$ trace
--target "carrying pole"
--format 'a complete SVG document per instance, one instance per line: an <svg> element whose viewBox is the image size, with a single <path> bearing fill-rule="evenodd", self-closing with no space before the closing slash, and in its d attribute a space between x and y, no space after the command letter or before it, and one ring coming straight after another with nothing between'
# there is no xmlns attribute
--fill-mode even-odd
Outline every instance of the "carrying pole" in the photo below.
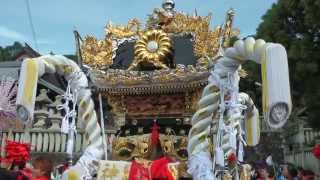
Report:
<svg viewBox="0 0 320 180"><path fill-rule="evenodd" d="M105 158L107 161L108 154L107 149L108 149L107 147L106 138L104 126L104 116L103 112L102 99L101 93L99 93L99 97L100 113L100 119L101 123L100 121L102 132L103 144L104 148L103 146L104 150Z"/></svg>

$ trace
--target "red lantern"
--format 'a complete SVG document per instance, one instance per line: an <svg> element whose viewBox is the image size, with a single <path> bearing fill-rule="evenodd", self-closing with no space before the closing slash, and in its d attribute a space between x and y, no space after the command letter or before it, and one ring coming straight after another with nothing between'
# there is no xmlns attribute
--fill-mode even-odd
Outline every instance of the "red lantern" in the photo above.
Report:
<svg viewBox="0 0 320 180"><path fill-rule="evenodd" d="M315 157L320 160L320 144L319 144L315 145L315 146L312 151Z"/></svg>

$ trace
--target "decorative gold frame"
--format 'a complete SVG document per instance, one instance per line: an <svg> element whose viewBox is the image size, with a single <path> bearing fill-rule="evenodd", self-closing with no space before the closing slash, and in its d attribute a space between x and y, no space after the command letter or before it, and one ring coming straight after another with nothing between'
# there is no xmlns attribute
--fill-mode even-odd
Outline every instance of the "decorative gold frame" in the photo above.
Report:
<svg viewBox="0 0 320 180"><path fill-rule="evenodd" d="M211 29L209 26L211 18L211 14L204 17L194 15L193 17L182 13L176 13L172 20L169 24L160 27L165 33L176 35L190 33L194 36L194 47L193 51L199 60L198 64L206 68L209 67L208 59L212 59L219 53L219 49L227 45L231 37L236 36L240 33L232 28L232 24L234 13L233 11L228 11L224 28L218 26L218 27ZM103 40L98 40L90 36L85 39L81 47L84 63L96 68L107 67L113 63L113 58L115 55L114 42L123 41L129 39L138 41L145 38L145 32L148 32L152 26L147 24L148 29L141 29L141 23L135 18L128 21L127 26L115 26L110 23L105 28L106 35ZM163 66L160 62L157 64ZM148 58L152 58L149 55Z"/></svg>
<svg viewBox="0 0 320 180"><path fill-rule="evenodd" d="M135 157L144 158L148 158L150 155L152 151L151 143L150 134L143 134L145 135L141 135L126 137L118 137L114 139L112 146L112 158L116 160L133 160L131 159ZM120 155L123 153L129 153L127 157Z"/></svg>

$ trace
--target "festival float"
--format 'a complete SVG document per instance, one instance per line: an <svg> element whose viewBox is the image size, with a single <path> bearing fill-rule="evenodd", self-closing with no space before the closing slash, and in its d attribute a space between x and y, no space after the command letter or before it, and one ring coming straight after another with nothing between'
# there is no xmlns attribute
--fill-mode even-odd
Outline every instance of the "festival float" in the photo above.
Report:
<svg viewBox="0 0 320 180"><path fill-rule="evenodd" d="M78 58L77 62L60 55L48 55L27 59L22 62L16 100L17 116L27 127L24 132L12 132L4 133L1 142L4 146L6 139L29 142L33 153L46 153L65 157L68 161L69 167L58 179L153 179L157 178L174 179L184 178L195 179L249 179L250 166L246 164L244 157L244 146L256 146L259 142L260 130L260 114L248 94L239 91L239 79L245 76L245 72L240 66L248 61L253 61L261 65L263 100L263 118L271 128L280 128L286 123L291 111L291 101L286 50L282 45L254 39L250 37L231 44L231 40L238 36L239 32L232 27L234 15L233 10L227 11L224 25L210 28L211 14L203 17L196 14L188 15L175 10L175 3L171 0L165 0L161 8L154 9L144 25L137 19L131 19L126 26L114 25L110 22L105 29L105 37L101 39L91 36L82 37L75 31ZM63 80L65 87L58 87L64 91L48 95L48 89L40 89L37 84L41 78L50 73Z"/></svg>

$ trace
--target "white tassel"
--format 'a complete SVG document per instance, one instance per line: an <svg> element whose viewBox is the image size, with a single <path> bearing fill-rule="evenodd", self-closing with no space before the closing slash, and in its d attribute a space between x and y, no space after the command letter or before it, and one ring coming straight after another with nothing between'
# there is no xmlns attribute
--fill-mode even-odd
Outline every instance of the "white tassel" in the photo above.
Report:
<svg viewBox="0 0 320 180"><path fill-rule="evenodd" d="M67 154L72 154L74 145L73 138L70 138L67 142L67 151L66 149Z"/></svg>
<svg viewBox="0 0 320 180"><path fill-rule="evenodd" d="M231 148L236 149L237 145L237 136L236 138L237 132L236 131L232 131L230 134L229 145L230 143Z"/></svg>
<svg viewBox="0 0 320 180"><path fill-rule="evenodd" d="M244 155L243 146L242 142L239 143L238 152L238 161L240 162L244 162Z"/></svg>
<svg viewBox="0 0 320 180"><path fill-rule="evenodd" d="M219 147L217 147L216 150L215 156L216 160L216 164L222 167L224 167L224 154L223 150Z"/></svg>
<svg viewBox="0 0 320 180"><path fill-rule="evenodd" d="M61 126L61 132L67 134L69 129L69 121L67 116L66 116L62 119Z"/></svg>

